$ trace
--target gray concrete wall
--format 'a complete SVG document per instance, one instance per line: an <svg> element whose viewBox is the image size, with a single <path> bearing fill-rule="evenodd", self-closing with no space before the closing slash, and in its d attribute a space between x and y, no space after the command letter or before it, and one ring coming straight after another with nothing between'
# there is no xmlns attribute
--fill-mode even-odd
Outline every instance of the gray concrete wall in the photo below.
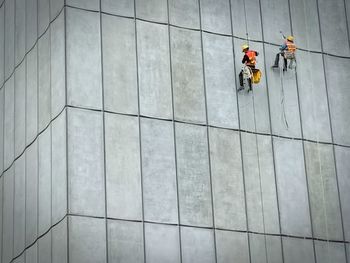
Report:
<svg viewBox="0 0 350 263"><path fill-rule="evenodd" d="M350 0L129 0L1 0L0 8L0 262L52 263L141 262L224 263L228 262L251 263L350 263L350 91L348 82L350 61L349 33L350 21ZM252 93L236 92L242 56L240 47L246 40L248 34L250 47L260 52L257 64L264 76ZM281 41L280 31L295 36L298 47L296 71L290 70L283 74L270 68Z"/></svg>

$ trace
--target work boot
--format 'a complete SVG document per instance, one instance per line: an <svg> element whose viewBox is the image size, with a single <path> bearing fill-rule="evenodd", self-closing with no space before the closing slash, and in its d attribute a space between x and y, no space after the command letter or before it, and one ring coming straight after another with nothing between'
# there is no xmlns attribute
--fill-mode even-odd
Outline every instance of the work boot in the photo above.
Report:
<svg viewBox="0 0 350 263"><path fill-rule="evenodd" d="M273 65L272 68L278 68L278 65Z"/></svg>
<svg viewBox="0 0 350 263"><path fill-rule="evenodd" d="M239 92L240 91L244 89L244 87L242 86L240 86L237 91Z"/></svg>
<svg viewBox="0 0 350 263"><path fill-rule="evenodd" d="M287 71L287 68L285 67L284 66L283 71Z"/></svg>

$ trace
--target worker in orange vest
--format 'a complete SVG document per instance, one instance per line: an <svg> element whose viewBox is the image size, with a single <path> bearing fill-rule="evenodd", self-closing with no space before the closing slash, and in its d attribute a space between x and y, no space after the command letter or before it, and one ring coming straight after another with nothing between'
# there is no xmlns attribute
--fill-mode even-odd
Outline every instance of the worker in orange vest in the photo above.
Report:
<svg viewBox="0 0 350 263"><path fill-rule="evenodd" d="M245 45L242 45L242 51L244 54L242 61L242 64L244 64L250 68L251 68L253 72L255 70L256 62L256 56L260 55L259 54L259 53L253 50L250 50L248 45L247 44L243 44ZM244 89L243 84L243 68L239 74L240 88L237 90L239 91ZM250 78L248 79L249 87L248 91L251 91L252 89L252 79Z"/></svg>
<svg viewBox="0 0 350 263"><path fill-rule="evenodd" d="M280 47L280 51L276 56L274 65L272 67L274 68L278 68L279 61L279 57L281 54L284 59L284 64L283 71L286 71L287 69L287 59L295 59L296 46L294 43L294 37L292 36L288 36L286 39L285 43Z"/></svg>

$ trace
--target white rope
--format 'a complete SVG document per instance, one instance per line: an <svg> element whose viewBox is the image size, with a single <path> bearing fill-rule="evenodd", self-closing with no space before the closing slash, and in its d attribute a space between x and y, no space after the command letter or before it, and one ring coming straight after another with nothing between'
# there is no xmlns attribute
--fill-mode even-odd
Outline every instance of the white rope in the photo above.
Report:
<svg viewBox="0 0 350 263"><path fill-rule="evenodd" d="M285 104L284 87L283 69L284 65L282 68L279 64L280 74L281 91L280 95L281 94L280 102L281 104L281 120L284 124L287 130L289 129L289 125L287 119L285 108ZM282 62L284 63L284 61ZM279 63L280 65L280 62Z"/></svg>

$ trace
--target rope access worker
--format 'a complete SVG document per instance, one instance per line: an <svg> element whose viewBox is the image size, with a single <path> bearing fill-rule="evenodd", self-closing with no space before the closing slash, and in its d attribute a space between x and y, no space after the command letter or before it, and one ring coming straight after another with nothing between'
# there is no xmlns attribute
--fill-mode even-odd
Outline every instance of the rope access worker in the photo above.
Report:
<svg viewBox="0 0 350 263"><path fill-rule="evenodd" d="M251 72L255 71L256 61L256 56L260 55L259 54L259 53L253 50L250 50L248 45L247 44L243 44L245 45L242 45L242 52L245 53L242 60L242 64L244 64L251 69ZM240 88L237 90L239 91L244 89L243 82L243 74L244 69L243 68L239 74ZM252 75L248 80L249 87L248 91L251 91L252 89Z"/></svg>
<svg viewBox="0 0 350 263"><path fill-rule="evenodd" d="M294 37L292 36L288 36L286 39L284 44L280 47L280 51L276 56L274 66L273 64L272 68L278 68L279 61L279 57L281 54L284 59L284 64L283 71L286 71L287 69L287 59L290 59L291 61L289 66L291 69L291 65L295 60L296 45L294 43Z"/></svg>

